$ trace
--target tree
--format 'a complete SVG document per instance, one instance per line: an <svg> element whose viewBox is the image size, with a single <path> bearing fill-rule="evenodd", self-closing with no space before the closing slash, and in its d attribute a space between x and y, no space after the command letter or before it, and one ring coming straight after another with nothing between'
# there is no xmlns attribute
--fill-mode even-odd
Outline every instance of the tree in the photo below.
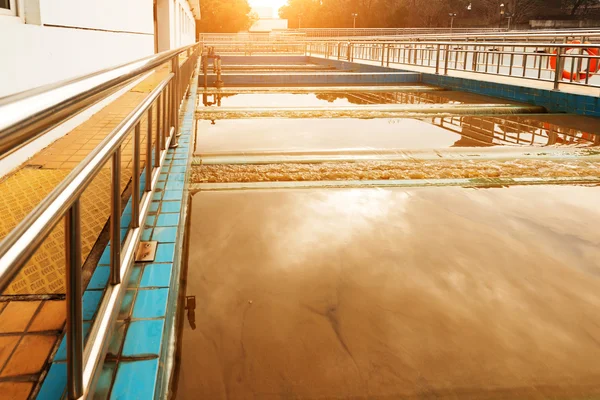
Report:
<svg viewBox="0 0 600 400"><path fill-rule="evenodd" d="M198 32L220 32L233 33L248 30L252 24L256 21L257 17L251 12L251 8L247 0L201 0L200 5L202 18L197 25Z"/></svg>
<svg viewBox="0 0 600 400"><path fill-rule="evenodd" d="M352 14L357 12L356 26L360 28L395 27L448 27L450 23L449 13L457 14L453 26L505 26L506 22L501 15L501 4L504 4L504 12L509 14L514 22L525 23L530 19L553 19L566 13L579 18L583 15L589 15L598 5L598 0L289 0L279 11L280 17L288 19L290 28L297 28L300 22L301 28L322 28L353 27Z"/></svg>
<svg viewBox="0 0 600 400"><path fill-rule="evenodd" d="M589 10L590 6L598 4L598 0L564 0L563 5L567 10L571 16L580 15L586 15Z"/></svg>

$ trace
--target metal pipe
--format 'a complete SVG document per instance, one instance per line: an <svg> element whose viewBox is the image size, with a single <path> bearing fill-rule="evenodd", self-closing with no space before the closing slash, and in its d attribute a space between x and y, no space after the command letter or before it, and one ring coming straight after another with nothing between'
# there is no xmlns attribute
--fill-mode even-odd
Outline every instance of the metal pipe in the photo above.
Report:
<svg viewBox="0 0 600 400"><path fill-rule="evenodd" d="M121 147L119 146L114 153L112 157L111 180L111 206L110 229L110 280L111 284L115 285L120 283L121 251L120 228L121 206L120 173L121 175Z"/></svg>
<svg viewBox="0 0 600 400"><path fill-rule="evenodd" d="M65 215L65 249L66 257L65 261L66 285L67 324L66 328L67 342L67 390L69 399L79 399L83 394L83 337L82 298L81 233L80 200L76 199Z"/></svg>
<svg viewBox="0 0 600 400"><path fill-rule="evenodd" d="M134 229L139 227L139 214L140 192L140 153L141 131L140 122L138 122L134 129L133 152L133 165L132 188L132 216L131 227Z"/></svg>

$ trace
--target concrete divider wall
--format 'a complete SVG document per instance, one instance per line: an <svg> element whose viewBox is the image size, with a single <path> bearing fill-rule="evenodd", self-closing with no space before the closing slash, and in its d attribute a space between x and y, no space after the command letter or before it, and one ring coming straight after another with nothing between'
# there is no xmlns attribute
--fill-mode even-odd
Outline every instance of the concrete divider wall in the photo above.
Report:
<svg viewBox="0 0 600 400"><path fill-rule="evenodd" d="M327 59L316 57L307 57L309 62L313 64L332 66L342 71L369 72L396 72L400 71L396 68L391 68L379 66L345 61L341 60L331 59Z"/></svg>
<svg viewBox="0 0 600 400"><path fill-rule="evenodd" d="M569 113L573 113L581 115L600 117L600 98L596 97L562 92L511 85L454 77L423 73L422 78L423 83L439 86L446 88L506 99L545 107L550 112Z"/></svg>
<svg viewBox="0 0 600 400"><path fill-rule="evenodd" d="M267 73L224 73L222 76L225 86L285 86L308 85L352 85L393 84L416 83L420 82L421 78L420 73L408 72L401 72L397 70L394 72L350 72L328 73L314 72L316 73L299 73L291 72L283 74ZM208 78L209 86L213 87L216 80L216 74L208 74Z"/></svg>
<svg viewBox="0 0 600 400"><path fill-rule="evenodd" d="M261 64L304 64L309 62L309 57L302 55L227 55L221 55L222 65L233 64L258 65Z"/></svg>

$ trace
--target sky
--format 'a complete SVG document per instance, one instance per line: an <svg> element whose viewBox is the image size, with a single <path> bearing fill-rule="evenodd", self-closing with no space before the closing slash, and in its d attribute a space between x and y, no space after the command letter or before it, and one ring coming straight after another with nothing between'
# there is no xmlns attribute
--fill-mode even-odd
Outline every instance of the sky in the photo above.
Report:
<svg viewBox="0 0 600 400"><path fill-rule="evenodd" d="M287 0L249 0L249 3L251 7L269 7L273 8L273 17L278 17L278 9L285 4L286 4Z"/></svg>

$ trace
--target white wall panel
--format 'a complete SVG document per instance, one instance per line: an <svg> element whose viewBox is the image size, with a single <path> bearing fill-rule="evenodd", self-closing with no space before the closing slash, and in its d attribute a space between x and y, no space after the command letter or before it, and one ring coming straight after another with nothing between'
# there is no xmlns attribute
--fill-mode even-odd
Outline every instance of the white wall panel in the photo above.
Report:
<svg viewBox="0 0 600 400"><path fill-rule="evenodd" d="M18 38L18 40L0 40L0 51L2 62L0 69L0 97L13 93L82 75L154 54L154 35L145 35L47 27L24 24L4 24L0 22L0 37L9 38Z"/></svg>
<svg viewBox="0 0 600 400"><path fill-rule="evenodd" d="M39 0L43 24L48 25L68 26L95 29L153 34L153 0L147 0Z"/></svg>

